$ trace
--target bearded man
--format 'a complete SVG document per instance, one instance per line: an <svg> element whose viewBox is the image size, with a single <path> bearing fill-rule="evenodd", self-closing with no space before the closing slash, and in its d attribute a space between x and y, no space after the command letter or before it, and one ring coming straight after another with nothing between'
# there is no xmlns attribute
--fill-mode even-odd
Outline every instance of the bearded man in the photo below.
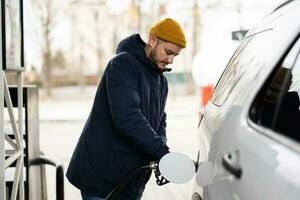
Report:
<svg viewBox="0 0 300 200"><path fill-rule="evenodd" d="M168 18L153 25L149 31L149 37L147 45L142 39L139 34L135 34L122 40L117 47L116 56L109 61L97 90L92 108L70 162L67 172L67 179L81 191L83 200L97 200L105 199L115 186L119 184L124 177L135 169L148 164L152 161L158 161L170 151L166 143L166 118L165 107L168 90L167 80L162 73L172 70L166 66L172 64L174 57L180 53L181 49L186 47L186 40L182 28L175 20ZM141 199L146 184L150 177L150 172L139 174L130 180L118 196L118 199L127 200L137 200Z"/></svg>

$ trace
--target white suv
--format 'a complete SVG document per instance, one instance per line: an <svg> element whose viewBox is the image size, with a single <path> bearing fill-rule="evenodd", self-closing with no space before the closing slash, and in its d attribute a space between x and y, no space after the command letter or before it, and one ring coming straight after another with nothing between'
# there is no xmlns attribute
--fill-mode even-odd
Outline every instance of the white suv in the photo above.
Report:
<svg viewBox="0 0 300 200"><path fill-rule="evenodd" d="M295 200L300 200L300 113L299 109L300 71L300 1L288 1L277 8L267 16L255 27L249 31L232 57L217 84L210 101L206 106L202 120L199 127L201 161L209 161L213 167L212 174L208 185L203 188L195 181L192 199L225 200L237 199L248 200L280 200L284 199Z"/></svg>

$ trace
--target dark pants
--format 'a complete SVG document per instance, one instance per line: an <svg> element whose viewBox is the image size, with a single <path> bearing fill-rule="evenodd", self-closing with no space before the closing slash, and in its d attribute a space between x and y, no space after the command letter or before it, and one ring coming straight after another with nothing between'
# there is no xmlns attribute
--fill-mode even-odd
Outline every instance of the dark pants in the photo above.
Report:
<svg viewBox="0 0 300 200"><path fill-rule="evenodd" d="M127 182L127 183L117 196L117 200L140 200L142 197L143 192L145 188L145 183L150 179L151 173L152 172L141 172L141 173L137 175ZM103 198L88 194L81 191L82 199L83 200L105 200L105 198ZM113 183L105 180L102 180L107 183L106 184L112 186L111 190L112 192L113 188L117 186L117 184L111 184ZM108 193L104 195L107 195L111 192Z"/></svg>
<svg viewBox="0 0 300 200"><path fill-rule="evenodd" d="M105 198L102 198L89 195L85 194L82 192L81 191L82 200L105 200Z"/></svg>
<svg viewBox="0 0 300 200"><path fill-rule="evenodd" d="M105 198L102 198L90 195L85 194L82 192L81 191L82 200L105 200Z"/></svg>

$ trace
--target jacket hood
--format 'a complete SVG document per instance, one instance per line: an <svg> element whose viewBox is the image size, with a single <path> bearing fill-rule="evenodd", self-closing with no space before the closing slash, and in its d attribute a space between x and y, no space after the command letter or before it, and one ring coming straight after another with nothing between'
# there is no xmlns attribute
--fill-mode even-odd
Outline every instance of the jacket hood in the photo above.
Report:
<svg viewBox="0 0 300 200"><path fill-rule="evenodd" d="M147 57L144 49L146 44L141 38L139 34L134 34L130 36L120 41L120 42L117 47L116 53L118 54L122 52L126 52L131 54L132 55L137 59L144 63L147 67L149 67L153 69L157 72L161 73L161 72L156 66L151 63L150 62Z"/></svg>

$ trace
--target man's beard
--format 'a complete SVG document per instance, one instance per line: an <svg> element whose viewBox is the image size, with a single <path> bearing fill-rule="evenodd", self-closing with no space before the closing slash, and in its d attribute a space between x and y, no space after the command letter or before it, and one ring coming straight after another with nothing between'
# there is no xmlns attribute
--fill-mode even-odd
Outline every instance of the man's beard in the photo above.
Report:
<svg viewBox="0 0 300 200"><path fill-rule="evenodd" d="M150 51L149 58L148 58L151 63L157 67L157 64L158 62L156 58L157 57L156 54L156 50L157 48L156 47Z"/></svg>
<svg viewBox="0 0 300 200"><path fill-rule="evenodd" d="M157 52L156 54L157 48L156 46L155 48L154 48L150 51L149 58L148 58L151 63L155 66L157 70L162 72L166 69L162 69L157 65L161 62L157 59ZM167 62L163 62L162 60L161 64L162 62L165 66L169 64Z"/></svg>

